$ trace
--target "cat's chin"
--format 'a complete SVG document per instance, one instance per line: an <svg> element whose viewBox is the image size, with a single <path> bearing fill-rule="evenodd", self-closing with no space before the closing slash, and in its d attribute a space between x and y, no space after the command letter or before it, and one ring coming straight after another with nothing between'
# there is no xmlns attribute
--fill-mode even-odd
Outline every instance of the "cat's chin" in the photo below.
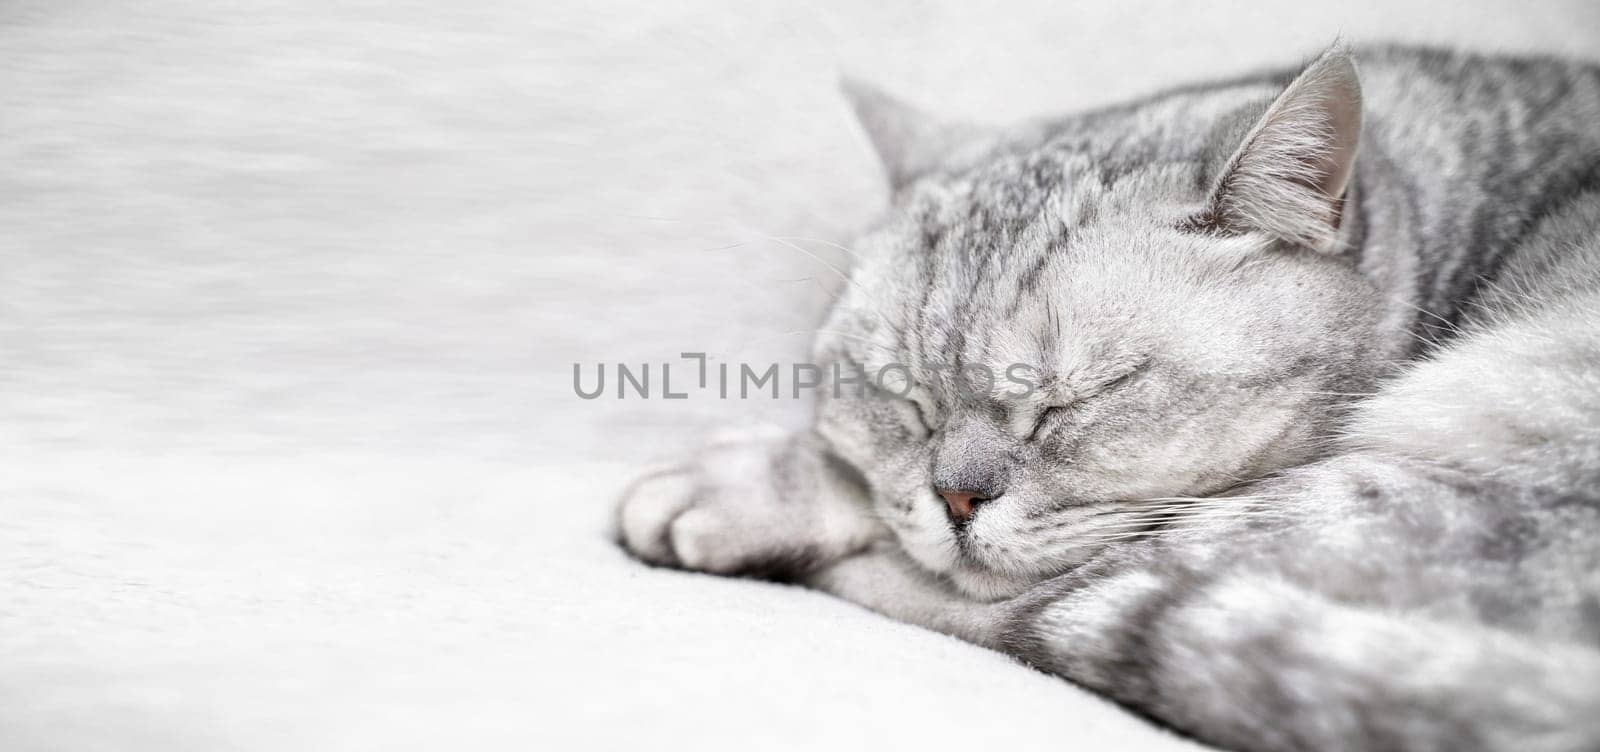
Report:
<svg viewBox="0 0 1600 752"><path fill-rule="evenodd" d="M1038 584L1068 573L1092 558L1103 546L1083 546L1063 550L1047 560L1017 560L997 550L989 550L986 557L968 554L959 554L942 569L942 574L965 596L986 602L1017 597Z"/></svg>
<svg viewBox="0 0 1600 752"><path fill-rule="evenodd" d="M1095 549L1072 550L1051 560L1029 559L1015 555L1015 551L989 548L982 553L963 549L944 531L911 528L894 530L901 550L922 569L947 581L965 597L986 602L1003 600L1020 595L1035 585L1077 567L1090 557Z"/></svg>
<svg viewBox="0 0 1600 752"><path fill-rule="evenodd" d="M965 595L979 601L998 601L1012 598L1026 591L1037 580L1023 580L971 567L963 567L952 571L948 575L950 582Z"/></svg>
<svg viewBox="0 0 1600 752"><path fill-rule="evenodd" d="M1078 556L1067 562L1053 562L1051 567L1017 566L1008 562L985 562L960 549L955 545L942 541L929 545L918 545L919 541L913 537L902 533L897 542L901 550L923 570L946 581L959 593L974 600L985 602L1000 601L1020 595L1034 585L1072 568L1084 560Z"/></svg>
<svg viewBox="0 0 1600 752"><path fill-rule="evenodd" d="M969 558L964 558L953 565L943 574L964 595L979 601L997 601L1016 597L1036 585L1072 570L1092 557L1094 549L1086 548L1066 558L1047 562L1032 562L1027 566L1012 565L1003 570Z"/></svg>
<svg viewBox="0 0 1600 752"><path fill-rule="evenodd" d="M957 552L954 546L917 546L903 538L900 542L902 550L923 569L947 581L964 596L979 601L998 601L1019 595L1042 578L1023 578L993 570Z"/></svg>
<svg viewBox="0 0 1600 752"><path fill-rule="evenodd" d="M1020 595L1034 586L1070 570L1085 560L1076 557L1072 562L1058 562L1056 566L1047 569L1024 572L1004 572L994 570L972 561L963 561L945 573L946 578L963 594L973 599L986 602L1004 600Z"/></svg>

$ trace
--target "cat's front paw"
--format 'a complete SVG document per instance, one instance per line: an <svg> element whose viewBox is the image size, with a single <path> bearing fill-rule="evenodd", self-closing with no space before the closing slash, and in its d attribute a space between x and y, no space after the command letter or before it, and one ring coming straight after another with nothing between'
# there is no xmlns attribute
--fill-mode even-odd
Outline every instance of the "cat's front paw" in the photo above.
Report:
<svg viewBox="0 0 1600 752"><path fill-rule="evenodd" d="M864 547L877 530L856 499L830 479L817 476L827 470L806 445L806 438L766 429L724 436L702 449L688 463L651 471L630 484L619 503L619 534L623 545L636 556L650 563L718 574L786 577L798 575Z"/></svg>

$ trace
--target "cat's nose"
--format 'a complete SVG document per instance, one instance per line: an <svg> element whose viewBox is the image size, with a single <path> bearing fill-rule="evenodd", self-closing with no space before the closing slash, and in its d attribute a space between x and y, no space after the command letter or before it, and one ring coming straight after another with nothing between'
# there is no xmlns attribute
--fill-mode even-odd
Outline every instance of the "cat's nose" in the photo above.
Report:
<svg viewBox="0 0 1600 752"><path fill-rule="evenodd" d="M952 522L958 525L963 525L971 519L977 507L984 502L991 501L993 497L989 497L967 490L955 490L939 488L935 492L945 500L947 507L947 513Z"/></svg>

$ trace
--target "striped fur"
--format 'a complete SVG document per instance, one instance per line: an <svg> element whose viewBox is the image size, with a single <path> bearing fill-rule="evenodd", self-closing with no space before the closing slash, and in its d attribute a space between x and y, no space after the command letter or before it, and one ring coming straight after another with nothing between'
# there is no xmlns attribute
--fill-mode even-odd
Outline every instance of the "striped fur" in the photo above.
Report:
<svg viewBox="0 0 1600 752"><path fill-rule="evenodd" d="M1600 67L1561 60L1491 58L1411 48L1329 51L1302 70L1176 89L1122 106L997 132L941 125L858 84L851 93L895 180L894 208L855 245L861 260L815 347L821 362L909 366L916 386L905 400L822 399L814 430L793 441L735 443L635 487L622 506L623 541L644 559L698 569L789 576L890 615L1009 652L1204 740L1240 749L1600 749L1600 343ZM1021 398L952 389L951 369L1026 364L1042 387ZM958 483L992 496L966 525L951 525L933 487ZM757 475L733 482L722 469L731 450Z"/></svg>

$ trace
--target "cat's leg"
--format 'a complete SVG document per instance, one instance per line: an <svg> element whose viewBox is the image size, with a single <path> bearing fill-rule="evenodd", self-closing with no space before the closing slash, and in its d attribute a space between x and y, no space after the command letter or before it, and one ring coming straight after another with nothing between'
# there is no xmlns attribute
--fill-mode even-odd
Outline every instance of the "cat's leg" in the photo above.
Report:
<svg viewBox="0 0 1600 752"><path fill-rule="evenodd" d="M1422 749L1431 750L1572 750L1600 748L1600 653L1577 644L1534 639L1436 620L1419 613L1340 601L1269 573L1241 568L1218 573L1152 563L1088 585L1046 586L1017 604L1003 638L1007 651L1031 664L1107 694L1141 712L1214 744L1245 750Z"/></svg>
<svg viewBox="0 0 1600 752"><path fill-rule="evenodd" d="M718 574L793 578L861 550L887 534L872 516L867 491L860 479L812 432L791 433L764 428L719 435L681 465L660 468L634 481L623 494L618 513L618 534L625 548L650 563Z"/></svg>
<svg viewBox="0 0 1600 752"><path fill-rule="evenodd" d="M1006 602L988 603L975 601L959 592L947 582L918 566L896 545L885 541L859 553L818 568L801 580L806 586L826 592L898 621L913 624L991 648L1002 648L1010 607Z"/></svg>

